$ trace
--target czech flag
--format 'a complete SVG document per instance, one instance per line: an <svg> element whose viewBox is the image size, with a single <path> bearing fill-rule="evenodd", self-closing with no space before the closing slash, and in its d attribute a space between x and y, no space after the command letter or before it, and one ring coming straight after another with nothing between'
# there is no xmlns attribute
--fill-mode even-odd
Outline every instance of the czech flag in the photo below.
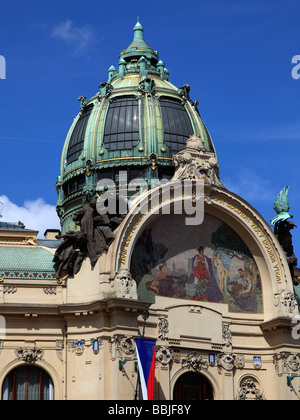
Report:
<svg viewBox="0 0 300 420"><path fill-rule="evenodd" d="M136 338L135 340L136 346L139 369L139 372L142 390L143 400L154 400L154 394L155 372L155 360L156 344L156 340L152 339Z"/></svg>

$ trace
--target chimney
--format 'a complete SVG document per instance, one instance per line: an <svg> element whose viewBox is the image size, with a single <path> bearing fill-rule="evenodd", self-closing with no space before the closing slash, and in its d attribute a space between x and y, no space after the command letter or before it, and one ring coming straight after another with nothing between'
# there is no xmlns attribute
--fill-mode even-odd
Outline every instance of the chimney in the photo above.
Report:
<svg viewBox="0 0 300 420"><path fill-rule="evenodd" d="M47 229L44 234L45 239L50 240L56 240L56 236L60 235L60 230L56 229Z"/></svg>

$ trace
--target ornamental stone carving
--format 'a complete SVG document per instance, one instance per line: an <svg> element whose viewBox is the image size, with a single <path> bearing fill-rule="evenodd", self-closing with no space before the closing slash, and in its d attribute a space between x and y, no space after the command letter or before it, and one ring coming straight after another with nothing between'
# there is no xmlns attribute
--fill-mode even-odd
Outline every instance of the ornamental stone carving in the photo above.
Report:
<svg viewBox="0 0 300 420"><path fill-rule="evenodd" d="M157 318L159 319L158 328L158 338L161 340L166 340L168 339L167 335L169 331L169 324L167 319L167 315L161 315Z"/></svg>
<svg viewBox="0 0 300 420"><path fill-rule="evenodd" d="M189 137L186 143L186 147L177 153L173 158L173 163L175 167L175 172L173 180L182 179L201 180L204 184L205 187L224 186L217 175L218 171L218 161L213 152L209 152L206 148L203 140L199 136L193 135Z"/></svg>
<svg viewBox="0 0 300 420"><path fill-rule="evenodd" d="M172 353L169 347L163 346L158 346L156 350L156 360L165 366L169 364L171 362L172 358Z"/></svg>
<svg viewBox="0 0 300 420"><path fill-rule="evenodd" d="M217 358L217 362L218 372L220 373L222 368L223 368L228 371L232 371L235 367L236 366L235 359L236 359L235 355L234 355L230 353L223 354L225 353L220 353Z"/></svg>
<svg viewBox="0 0 300 420"><path fill-rule="evenodd" d="M45 294L54 295L56 295L57 288L55 287L44 287L43 290Z"/></svg>
<svg viewBox="0 0 300 420"><path fill-rule="evenodd" d="M262 392L258 389L257 390L257 385L254 380L255 379L249 378L244 378L241 383L239 392L236 398L234 399L239 400L265 400L265 398Z"/></svg>
<svg viewBox="0 0 300 420"><path fill-rule="evenodd" d="M64 341L62 340L56 340L56 353L58 358L62 363L63 361L63 357Z"/></svg>
<svg viewBox="0 0 300 420"><path fill-rule="evenodd" d="M21 348L21 347L17 349L16 348L15 353L18 359L23 361L27 363L34 363L39 360L43 360L42 359L44 355L44 350L36 347L30 349L28 348Z"/></svg>
<svg viewBox="0 0 300 420"><path fill-rule="evenodd" d="M280 352L279 354L275 354L273 357L273 361L277 375L280 377L287 374L288 375L292 373L294 374L296 373L300 374L300 353L297 353L293 354L289 352Z"/></svg>
<svg viewBox="0 0 300 420"><path fill-rule="evenodd" d="M293 356L292 354L288 360L288 365L290 369L294 372L298 372L300 368L300 354L294 354Z"/></svg>
<svg viewBox="0 0 300 420"><path fill-rule="evenodd" d="M182 361L182 365L183 369L185 367L197 372L201 371L203 369L208 369L208 364L207 362L203 360L202 356L196 352L190 352Z"/></svg>
<svg viewBox="0 0 300 420"><path fill-rule="evenodd" d="M137 298L136 285L136 283L132 277L131 273L126 269L121 269L116 275L114 281L114 286L116 290L117 296L120 296L124 298L128 298L133 299Z"/></svg>
<svg viewBox="0 0 300 420"><path fill-rule="evenodd" d="M4 286L3 289L3 293L13 294L17 292L17 287L15 286Z"/></svg>
<svg viewBox="0 0 300 420"><path fill-rule="evenodd" d="M280 303L285 309L288 315L293 315L296 307L297 306L297 302L294 295L291 291L287 290L284 290L280 293L278 293L274 295L274 303L276 307L278 307Z"/></svg>
<svg viewBox="0 0 300 420"><path fill-rule="evenodd" d="M116 335L110 338L110 350L112 358L113 359L117 357L121 357L125 355L127 356L132 355L135 353L135 345L134 340L132 337L120 336Z"/></svg>
<svg viewBox="0 0 300 420"><path fill-rule="evenodd" d="M232 337L230 327L230 323L224 322L222 324L222 337L224 341L224 343L226 347L230 347L232 344Z"/></svg>

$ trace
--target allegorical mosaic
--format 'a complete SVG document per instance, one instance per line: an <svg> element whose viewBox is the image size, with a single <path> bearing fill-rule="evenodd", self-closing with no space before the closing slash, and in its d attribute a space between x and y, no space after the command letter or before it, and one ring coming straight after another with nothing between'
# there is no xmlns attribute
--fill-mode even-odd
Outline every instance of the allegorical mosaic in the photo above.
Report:
<svg viewBox="0 0 300 420"><path fill-rule="evenodd" d="M204 221L200 226L186 226L184 217L173 215L157 218L142 234L137 241L133 254L131 264L131 271L133 278L137 281L139 299L149 302L154 302L156 295L175 298L228 304L230 312L244 312L259 313L263 312L262 303L262 288L259 272L253 257L241 238L227 225L218 219L206 214Z"/></svg>

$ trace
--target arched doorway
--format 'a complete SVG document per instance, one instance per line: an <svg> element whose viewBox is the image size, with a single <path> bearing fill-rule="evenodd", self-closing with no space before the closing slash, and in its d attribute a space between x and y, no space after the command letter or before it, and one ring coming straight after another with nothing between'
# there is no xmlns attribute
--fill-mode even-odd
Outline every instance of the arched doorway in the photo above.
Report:
<svg viewBox="0 0 300 420"><path fill-rule="evenodd" d="M211 385L207 378L202 375L198 373L192 372L187 372L180 376L175 385L174 390L173 396L174 400L213 400L213 390Z"/></svg>
<svg viewBox="0 0 300 420"><path fill-rule="evenodd" d="M25 365L13 370L9 373L4 381L2 388L2 400L53 400L54 395L53 388L53 383L49 375L43 370L35 366Z"/></svg>

